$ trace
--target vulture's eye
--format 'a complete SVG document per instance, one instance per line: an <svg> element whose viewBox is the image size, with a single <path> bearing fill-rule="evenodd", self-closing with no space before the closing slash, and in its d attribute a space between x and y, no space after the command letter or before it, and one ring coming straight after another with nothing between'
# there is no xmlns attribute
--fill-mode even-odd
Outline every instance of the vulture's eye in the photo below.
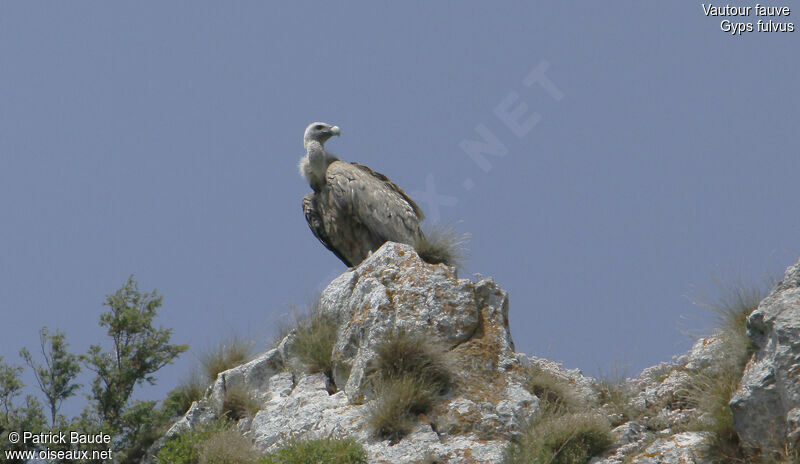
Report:
<svg viewBox="0 0 800 464"><path fill-rule="evenodd" d="M321 130L325 127L322 125L318 125L314 127L316 128L314 129L319 130Z"/></svg>

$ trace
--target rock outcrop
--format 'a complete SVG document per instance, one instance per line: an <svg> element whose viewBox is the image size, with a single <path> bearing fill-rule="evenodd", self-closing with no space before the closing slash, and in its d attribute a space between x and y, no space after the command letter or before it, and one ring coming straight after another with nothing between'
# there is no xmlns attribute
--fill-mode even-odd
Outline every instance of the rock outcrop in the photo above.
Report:
<svg viewBox="0 0 800 464"><path fill-rule="evenodd" d="M288 368L294 364L294 333L290 333L273 349L246 364L221 373L203 402L194 404L189 412L168 431L168 437L206 423L222 409L226 392L231 389L243 389L260 402L260 410L251 420L243 419L239 425L261 450L269 453L291 438L299 436L324 437L333 434L357 438L369 453L370 461L397 464L430 460L442 462L498 463L507 442L536 411L538 399L523 387L521 367L526 360L515 353L508 322L508 296L491 278L474 281L458 278L453 267L425 264L408 245L388 243L358 266L335 279L322 293L318 310L336 320L339 325L333 356L332 379L323 374L294 373ZM445 349L453 371L455 388L442 399L443 404L435 415L424 419L398 443L377 438L366 424L366 410L375 399L375 347L388 334L399 329L425 337Z"/></svg>
<svg viewBox="0 0 800 464"><path fill-rule="evenodd" d="M681 464L685 463L700 464L712 464L711 460L707 459L704 447L708 438L708 434L693 432L685 432L658 439L649 445L641 452L636 454L629 462L632 464Z"/></svg>
<svg viewBox="0 0 800 464"><path fill-rule="evenodd" d="M685 431L687 422L704 420L699 412L682 398L696 373L712 368L726 355L718 338L700 339L689 353L647 370L621 387L626 390L625 411L619 412L619 405L603 404L599 382L547 360L516 353L509 326L507 294L491 279L463 280L448 266L427 264L407 245L387 243L361 264L336 278L322 293L318 310L338 324L330 373L307 374L297 369L296 332L290 332L275 348L238 367L221 373L203 400L196 403L168 432L166 438L206 425L222 412L228 391L244 391L258 402L258 412L238 421L238 427L262 452L272 452L294 438L340 436L354 438L366 448L370 463L500 463L509 441L521 437L527 424L536 419L543 407L525 380L530 368L546 371L571 386L577 399L614 421L613 446L591 461L596 464L709 462L705 456L709 433ZM741 388L731 404L742 437L762 444L771 439L762 432L776 426L781 439L797 437L800 417L800 267L796 266L750 318L750 333L760 349L748 366ZM369 411L379 395L376 348L387 335L402 330L425 338L446 352L454 383L431 414L420 414L411 430L399 440L380 439L368 424Z"/></svg>
<svg viewBox="0 0 800 464"><path fill-rule="evenodd" d="M783 279L748 318L748 335L758 349L746 367L741 383L730 404L733 411L734 421L738 435L746 444L755 448L781 449L788 443L800 443L800 264L788 268Z"/></svg>

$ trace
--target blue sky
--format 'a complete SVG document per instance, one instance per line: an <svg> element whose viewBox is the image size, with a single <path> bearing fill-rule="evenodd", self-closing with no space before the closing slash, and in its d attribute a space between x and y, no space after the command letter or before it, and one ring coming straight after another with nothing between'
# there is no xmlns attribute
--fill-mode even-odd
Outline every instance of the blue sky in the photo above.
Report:
<svg viewBox="0 0 800 464"><path fill-rule="evenodd" d="M200 353L235 332L265 348L292 302L303 302L345 268L307 229L299 203L309 187L297 174L304 127L316 119L340 125L343 135L327 144L341 159L363 163L387 175L417 199L430 218L452 223L472 236L469 261L461 276L492 275L510 294L510 317L517 350L558 360L592 374L622 364L631 374L686 350L692 341L685 333L707 330L710 316L690 302L696 287L714 296L713 276L756 280L767 274L779 275L800 256L800 222L796 202L800 168L798 124L798 33L751 33L736 37L719 30L719 18L705 17L699 2L530 2L302 3L239 2L228 4L197 2L77 3L3 2L0 6L0 296L3 325L0 355L16 363L21 346L36 350L40 326L62 329L76 353L104 339L97 322L103 300L134 273L143 290L157 288L165 297L159 323L174 328L174 342L191 344L192 350L160 374L159 386L142 391L143 397L161 398L190 368ZM489 132L505 154L477 162L462 147ZM547 85L524 80L536 69L546 69ZM515 111L523 127L514 129L502 120Z"/></svg>

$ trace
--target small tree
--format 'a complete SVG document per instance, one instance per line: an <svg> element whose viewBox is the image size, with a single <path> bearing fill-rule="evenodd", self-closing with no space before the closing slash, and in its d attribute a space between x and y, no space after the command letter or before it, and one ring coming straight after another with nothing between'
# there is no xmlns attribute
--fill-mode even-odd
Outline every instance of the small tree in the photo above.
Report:
<svg viewBox="0 0 800 464"><path fill-rule="evenodd" d="M118 444L119 449L114 458L121 464L127 464L140 463L153 443L165 434L170 424L170 416L164 408L159 408L155 401L141 401L137 400L127 407L120 418L124 432Z"/></svg>
<svg viewBox="0 0 800 464"><path fill-rule="evenodd" d="M0 355L0 407L2 407L3 418L3 423L8 424L11 420L14 409L13 404L14 398L20 394L20 390L24 387L24 383L18 378L24 368L17 366L12 366L4 362Z"/></svg>
<svg viewBox="0 0 800 464"><path fill-rule="evenodd" d="M19 396L24 385L19 376L24 368L17 366L12 366L4 362L0 356L0 407L2 407L0 414L0 452L30 450L32 445L21 442L13 443L8 439L8 433L12 431L19 432L28 431L35 433L44 429L45 421L41 404L31 395L26 396L24 406L16 407L14 398ZM23 459L11 459L2 462L15 463L25 463Z"/></svg>
<svg viewBox="0 0 800 464"><path fill-rule="evenodd" d="M92 384L92 399L95 400L98 413L105 423L115 429L121 430L123 426L123 415L135 386L147 382L154 385L156 379L154 373L172 361L188 349L188 345L174 345L169 343L172 329L154 328L153 321L164 298L155 291L151 293L141 293L132 275L125 285L112 295L108 295L104 304L111 309L100 316L100 325L108 328L107 332L112 341L113 349L106 353L100 345L91 345L88 354L81 357L86 367L97 373Z"/></svg>
<svg viewBox="0 0 800 464"><path fill-rule="evenodd" d="M40 389L46 397L50 410L51 425L55 427L57 414L63 401L76 393L80 385L72 382L80 371L80 367L77 356L66 351L68 346L65 340L65 334L58 329L55 334L51 335L46 326L40 330L40 348L45 361L45 365L36 365L30 352L25 347L20 351L20 355L33 370Z"/></svg>

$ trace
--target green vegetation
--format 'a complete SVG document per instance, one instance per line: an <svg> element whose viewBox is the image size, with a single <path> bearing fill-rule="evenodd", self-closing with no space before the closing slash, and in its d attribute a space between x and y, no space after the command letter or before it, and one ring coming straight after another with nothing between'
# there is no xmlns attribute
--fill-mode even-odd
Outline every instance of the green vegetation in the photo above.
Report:
<svg viewBox="0 0 800 464"><path fill-rule="evenodd" d="M367 423L377 436L397 441L410 432L416 422L417 415L426 413L432 410L440 396L435 386L417 377L412 375L397 377L381 382L380 386L376 393L377 397L374 403L370 405L367 417Z"/></svg>
<svg viewBox="0 0 800 464"><path fill-rule="evenodd" d="M413 245L417 253L423 261L432 264L438 264L443 263L449 266L458 268L462 267L466 253L465 246L469 238L469 234L459 234L452 227L445 225L435 225L427 228L423 237L418 237Z"/></svg>
<svg viewBox="0 0 800 464"><path fill-rule="evenodd" d="M161 464L256 464L262 456L254 449L250 440L246 438L228 422L219 421L197 430L189 431L172 438L161 448L156 456L156 463Z"/></svg>
<svg viewBox="0 0 800 464"><path fill-rule="evenodd" d="M167 398L164 402L164 408L167 413L172 416L182 415L190 408L192 403L200 400L204 397L209 384L202 379L199 373L195 370L176 387L169 393Z"/></svg>
<svg viewBox="0 0 800 464"><path fill-rule="evenodd" d="M25 347L20 351L20 355L32 369L40 389L45 396L50 410L51 426L55 426L57 414L63 401L75 394L80 385L72 382L80 371L80 367L77 356L66 351L68 346L65 340L65 334L58 330L51 336L46 326L40 330L40 348L45 361L44 365L37 365L29 351Z"/></svg>
<svg viewBox="0 0 800 464"><path fill-rule="evenodd" d="M213 349L207 351L201 356L200 361L208 384L213 383L217 378L218 374L222 372L238 366L247 362L252 359L252 343L244 340L233 334Z"/></svg>
<svg viewBox="0 0 800 464"><path fill-rule="evenodd" d="M100 325L107 328L107 333L112 342L112 350L104 351L101 345L91 345L88 354L80 357L86 367L96 373L92 386L91 397L101 418L113 428L120 428L122 415L135 386L145 383L155 384L156 379L152 374L168 364L188 349L188 345L173 345L169 343L172 329L155 328L152 323L164 298L155 292L142 294L138 288L138 284L131 276L125 285L113 295L109 295L104 304L111 309L100 316Z"/></svg>
<svg viewBox="0 0 800 464"><path fill-rule="evenodd" d="M198 446L199 452L199 464L256 464L263 455L255 450L251 441L234 428L228 427L223 427L208 435Z"/></svg>
<svg viewBox="0 0 800 464"><path fill-rule="evenodd" d="M224 429L226 425L221 422L211 424L203 428L182 433L170 439L166 443L158 452L156 456L156 462L159 464L199 464L201 452L201 444L205 442L213 434Z"/></svg>
<svg viewBox="0 0 800 464"><path fill-rule="evenodd" d="M259 402L255 400L243 386L228 388L225 392L222 408L223 415L229 419L235 421L247 417L252 417L257 413L261 406Z"/></svg>
<svg viewBox="0 0 800 464"><path fill-rule="evenodd" d="M687 389L648 407L645 411L637 411L630 405L631 391L619 376L602 380L597 387L600 401L610 407L612 426L631 420L638 420L652 430L659 430L671 425L658 416L658 412L669 405L685 409L697 408L697 417L687 424L672 425L672 432L687 430L710 432L711 438L706 450L708 459L721 464L726 463L759 464L796 462L797 451L789 445L786 449L758 452L748 449L741 443L735 430L732 413L729 403L740 382L744 369L755 348L747 335L747 318L756 308L766 293L766 289L751 288L738 285L728 287L720 286L723 295L715 302L700 304L714 311L716 318L714 336L707 341L719 344L714 349L718 357L713 364L698 371L688 371L690 378ZM663 381L672 370L666 367L654 374L654 380Z"/></svg>
<svg viewBox="0 0 800 464"><path fill-rule="evenodd" d="M377 356L377 372L380 380L385 380L410 376L430 385L440 392L448 391L452 383L452 379L445 356L445 348L431 338L402 329L397 329L374 348Z"/></svg>
<svg viewBox="0 0 800 464"><path fill-rule="evenodd" d="M163 403L132 400L136 387L156 381L155 374L187 350L188 346L170 344L171 330L153 326L163 299L157 292L142 293L132 276L124 286L104 300L108 310L100 315L100 326L106 329L109 346L91 345L87 355L70 354L64 333L40 330L40 361L24 347L19 354L32 370L46 406L32 395L23 396L22 368L0 360L0 438L10 431L57 431L78 430L88 434L101 432L110 434L116 463L138 463L174 419L202 397L220 372L244 363L251 358L251 345L233 336L202 357L202 372L196 371L169 394ZM589 458L603 452L611 443L610 427L634 419L653 429L661 429L654 418L667 404L652 404L643 412L630 406L633 393L620 373L599 380L596 393L602 406L587 403L576 392L570 380L533 364L524 370L526 388L542 401L535 417L505 450L503 463L585 464ZM746 319L763 297L764 291L733 287L718 302L707 305L718 315L714 340L721 345L714 350L723 357L705 369L690 372L689 387L677 397L660 400L672 406L698 409L698 417L686 428L712 433L707 455L718 463L785 464L800 462L800 444L789 444L782 450L749 450L740 442L734 428L729 403L754 348L746 334ZM376 369L371 379L377 397L367 410L367 424L376 436L396 441L410 432L418 421L434 415L442 397L455 387L445 348L427 337L397 329L376 347ZM244 388L229 388L223 400L223 419L202 429L184 433L168 441L156 456L157 462L173 464L283 464L324 462L334 464L366 463L365 449L352 439L294 440L268 456L262 456L232 424L241 418L253 416L261 406ZM333 349L339 324L334 316L320 312L318 301L296 320L290 347L305 372L331 374ZM88 404L81 415L69 419L58 413L63 401L77 395L81 386L74 382L82 366L94 372ZM38 448L2 440L0 451ZM670 375L671 367L652 373L657 382ZM70 445L50 444L51 451L68 450Z"/></svg>
<svg viewBox="0 0 800 464"><path fill-rule="evenodd" d="M362 446L352 439L324 438L326 439L302 440L296 440L282 447L277 451L269 455L260 462L264 464L307 464L314 463L337 464L367 464L367 455Z"/></svg>
<svg viewBox="0 0 800 464"><path fill-rule="evenodd" d="M512 464L548 463L553 464L585 464L591 457L599 454L612 443L609 424L600 414L590 413L574 413L552 414L545 413L524 432L521 438L513 440L504 453L503 464Z"/></svg>
<svg viewBox="0 0 800 464"><path fill-rule="evenodd" d="M512 440L504 452L503 464L551 463L556 464L584 464L592 457L599 454L612 443L609 422L600 412L596 405L588 405L578 397L569 380L532 364L524 369L525 387L539 398L541 402L535 418L528 425L520 436Z"/></svg>
<svg viewBox="0 0 800 464"><path fill-rule="evenodd" d="M170 393L164 403L164 408L174 415L182 415L188 410L193 402L203 399L209 386L215 381L220 373L248 362L253 357L252 343L232 334L212 349L205 351L200 358L201 371L194 370L174 389ZM226 410L238 417L240 413L242 417L253 414L245 413L251 409L252 401L239 391L233 391L225 398L231 408Z"/></svg>
<svg viewBox="0 0 800 464"><path fill-rule="evenodd" d="M107 423L93 424L98 431L102 430L114 437L119 437L115 444L116 449L115 460L121 463L139 463L153 443L165 434L170 424L170 416L154 401L135 401L125 407L119 426L115 428L110 427ZM79 430L85 430L85 426L80 426ZM99 445L97 449L103 449L103 445Z"/></svg>
<svg viewBox="0 0 800 464"><path fill-rule="evenodd" d="M552 414L556 414L564 412L574 412L580 409L581 404L568 380L545 370L535 365L531 365L525 368L525 388L540 399L540 408L548 411Z"/></svg>
<svg viewBox="0 0 800 464"><path fill-rule="evenodd" d="M610 414L609 418L612 426L617 426L639 417L640 413L629 403L635 394L627 382L627 377L624 370L616 366L610 373L601 373L598 377L598 381L596 389L599 398L599 403L607 408Z"/></svg>
<svg viewBox="0 0 800 464"><path fill-rule="evenodd" d="M8 432L25 430L37 433L44 430L46 426L46 420L42 411L42 405L31 395L27 395L22 406L15 399L21 395L24 385L19 377L23 370L23 367L10 365L4 362L0 356L0 452L7 451L18 451L31 449L30 445L19 443L11 443L6 439ZM23 462L10 460L5 462Z"/></svg>
<svg viewBox="0 0 800 464"><path fill-rule="evenodd" d="M717 320L715 336L721 345L718 351L725 356L716 363L703 370L693 373L690 386L682 399L691 407L695 407L702 413L701 418L688 425L691 429L713 433L708 451L711 458L717 462L723 463L744 461L747 453L740 442L734 427L732 411L728 405L741 379L746 364L753 352L754 348L746 332L747 317L752 313L766 294L765 290L736 286L725 289L723 296L716 302L703 304L717 314Z"/></svg>
<svg viewBox="0 0 800 464"><path fill-rule="evenodd" d="M252 442L241 434L230 421L218 421L200 429L186 432L169 440L156 456L156 463L161 464L314 464L318 463L333 464L367 464L367 455L362 446L352 439L329 438L317 439L298 439L292 440L269 455L263 455L254 449Z"/></svg>
<svg viewBox="0 0 800 464"><path fill-rule="evenodd" d="M174 345L169 343L172 330L153 327L153 321L164 298L156 293L143 293L139 291L137 282L131 276L125 285L112 295L108 296L104 305L111 308L100 315L100 325L106 328L113 348L106 352L101 345L91 345L88 354L80 357L85 366L96 373L92 383L90 398L93 410L103 427L111 432L117 439L115 446L123 454L119 462L138 462L146 450L163 430L167 417L157 408L155 402L130 402L130 398L136 386L146 383L155 384L156 378L153 374L171 362L188 349L188 345Z"/></svg>
<svg viewBox="0 0 800 464"><path fill-rule="evenodd" d="M444 355L444 348L430 339L399 329L391 334L375 348L377 356L377 369L375 381L377 398L369 408L367 420L370 427L377 436L394 440L398 440L411 431L418 415L430 413L441 396L451 388L452 380Z"/></svg>
<svg viewBox="0 0 800 464"><path fill-rule="evenodd" d="M333 315L324 313L320 310L319 299L317 297L304 314L295 310L295 321L293 347L293 353L302 365L302 370L307 373L325 373L328 377L332 377L332 355L338 329L338 323Z"/></svg>
<svg viewBox="0 0 800 464"><path fill-rule="evenodd" d="M109 310L101 314L99 324L105 328L111 347L106 351L101 344L91 345L87 354L79 356L69 353L65 335L58 330L53 334L44 327L40 332L40 349L43 363L39 364L32 353L23 347L19 354L31 368L49 409L49 427L45 422L43 405L29 394L22 405L17 399L25 385L18 379L23 369L0 362L0 436L11 430L62 432L77 430L87 434L106 433L112 436L111 448L116 462L122 464L139 462L148 448L165 432L171 416L171 409L151 401L135 401L131 399L135 389L145 383L155 384L155 373L171 362L188 349L186 345L170 344L171 330L155 327L153 323L163 299L157 292L142 293L131 276L122 288L107 297L104 304ZM79 361L88 369L94 372L88 404L80 415L69 419L58 413L62 402L78 393L80 386L73 381L80 371ZM3 440L0 444L0 452L12 449L38 450L29 445L19 445ZM93 445L81 445L81 451L107 450L110 445L102 443ZM50 451L65 451L70 449L68 444L49 444ZM69 462L87 462L82 459Z"/></svg>

